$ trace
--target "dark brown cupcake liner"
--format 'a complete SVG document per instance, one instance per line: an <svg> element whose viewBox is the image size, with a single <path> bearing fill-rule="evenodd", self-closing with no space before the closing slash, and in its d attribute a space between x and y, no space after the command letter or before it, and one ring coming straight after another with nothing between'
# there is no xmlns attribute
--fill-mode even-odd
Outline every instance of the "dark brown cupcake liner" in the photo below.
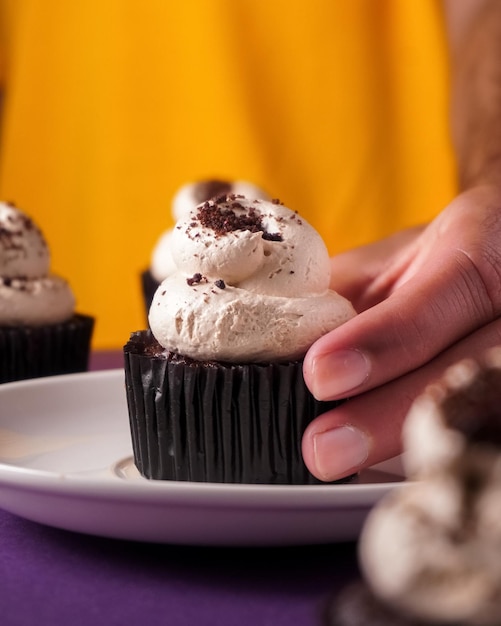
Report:
<svg viewBox="0 0 501 626"><path fill-rule="evenodd" d="M57 324L38 327L0 327L0 383L33 378L86 371L88 367L91 340L94 324L94 318L76 313L70 320Z"/></svg>
<svg viewBox="0 0 501 626"><path fill-rule="evenodd" d="M164 354L148 330L134 333L124 348L126 390L135 463L140 473L147 478L183 481L266 484L307 484L320 483L308 471L301 457L301 438L308 423L316 416L335 406L336 402L322 403L315 400L305 385L302 373L302 362L255 364L233 364L195 361L170 353Z"/></svg>
<svg viewBox="0 0 501 626"><path fill-rule="evenodd" d="M146 318L147 320L150 307L155 293L160 283L154 278L149 269L147 269L142 272L140 276L142 293Z"/></svg>

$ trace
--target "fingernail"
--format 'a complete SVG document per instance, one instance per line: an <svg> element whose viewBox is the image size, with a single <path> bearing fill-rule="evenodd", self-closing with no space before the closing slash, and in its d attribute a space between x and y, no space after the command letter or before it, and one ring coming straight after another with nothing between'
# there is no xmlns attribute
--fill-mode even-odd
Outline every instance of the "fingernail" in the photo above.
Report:
<svg viewBox="0 0 501 626"><path fill-rule="evenodd" d="M320 355L313 359L312 366L312 375L310 385L311 393L319 400L327 400L344 395L359 386L368 378L370 367L367 357L361 352L357 350L345 350Z"/></svg>
<svg viewBox="0 0 501 626"><path fill-rule="evenodd" d="M323 481L331 481L346 476L359 470L360 466L368 459L370 445L368 437L360 430L352 426L344 426L316 434L313 438L314 460L316 468L315 475Z"/></svg>

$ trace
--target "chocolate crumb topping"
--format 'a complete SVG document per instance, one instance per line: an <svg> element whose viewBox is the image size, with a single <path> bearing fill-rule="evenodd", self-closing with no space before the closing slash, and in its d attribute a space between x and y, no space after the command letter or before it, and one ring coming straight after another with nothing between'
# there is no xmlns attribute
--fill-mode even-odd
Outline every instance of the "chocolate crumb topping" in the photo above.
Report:
<svg viewBox="0 0 501 626"><path fill-rule="evenodd" d="M234 194L220 197L213 201L206 201L199 209L196 217L204 227L209 228L214 231L218 236L223 235L229 232L240 231L263 232L263 239L271 241L282 241L282 235L279 233L270 233L266 231L262 223L262 217L259 212L252 208L247 210L245 214L237 215L235 210L244 208L238 200L238 196Z"/></svg>
<svg viewBox="0 0 501 626"><path fill-rule="evenodd" d="M220 289L225 289L226 287L226 285L224 281L225 280L219 279L215 281L214 285Z"/></svg>
<svg viewBox="0 0 501 626"><path fill-rule="evenodd" d="M282 237L280 233L273 233L263 232L263 239L270 241L282 241Z"/></svg>
<svg viewBox="0 0 501 626"><path fill-rule="evenodd" d="M486 444L501 448L501 405L499 401L499 389L501 385L501 371L497 369L483 369L478 377L464 389L458 389L444 400L442 406L448 425L464 434L471 443Z"/></svg>
<svg viewBox="0 0 501 626"><path fill-rule="evenodd" d="M203 276L199 273L195 273L192 277L186 279L186 281L189 286L194 286L192 285L198 284L203 280Z"/></svg>
<svg viewBox="0 0 501 626"><path fill-rule="evenodd" d="M230 200L235 200L236 196L233 194L222 193L212 198L213 203L217 204L224 203ZM238 207L242 206L238 202Z"/></svg>

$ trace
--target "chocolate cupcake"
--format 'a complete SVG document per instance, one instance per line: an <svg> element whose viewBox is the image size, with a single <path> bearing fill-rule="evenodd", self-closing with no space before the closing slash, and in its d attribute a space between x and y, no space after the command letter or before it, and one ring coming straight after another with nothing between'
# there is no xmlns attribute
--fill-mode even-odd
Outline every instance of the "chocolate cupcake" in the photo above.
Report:
<svg viewBox="0 0 501 626"><path fill-rule="evenodd" d="M29 217L10 204L0 202L0 382L4 382L84 371L87 369L94 321L92 317L74 312L75 300L69 285L64 279L49 273L50 256L47 244L40 230Z"/></svg>
<svg viewBox="0 0 501 626"><path fill-rule="evenodd" d="M351 303L329 289L330 275L329 255L317 232L295 213L275 201L251 200L233 193L201 204L175 226L171 248L177 270L158 287L149 313L150 330L134 332L124 349L127 396L135 462L142 475L155 479L274 484L304 484L318 482L308 472L301 458L301 437L307 425L315 417L335 405L316 401L306 387L302 373L302 358L315 339L356 315Z"/></svg>
<svg viewBox="0 0 501 626"><path fill-rule="evenodd" d="M184 218L198 205L222 194L242 194L248 198L270 200L269 195L262 189L246 181L231 181L216 179L209 179L190 183L182 186L175 195L172 202L172 216L175 222ZM143 270L141 274L141 286L146 315L147 316L156 290L161 282L168 276L177 270L171 254L171 245L172 229L169 228L160 236L155 245L152 254L149 267Z"/></svg>

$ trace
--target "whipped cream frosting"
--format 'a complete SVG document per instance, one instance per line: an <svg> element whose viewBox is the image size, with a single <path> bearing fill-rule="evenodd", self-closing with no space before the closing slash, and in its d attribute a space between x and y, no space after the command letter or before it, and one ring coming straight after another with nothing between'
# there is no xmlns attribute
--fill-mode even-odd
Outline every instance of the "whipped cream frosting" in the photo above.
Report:
<svg viewBox="0 0 501 626"><path fill-rule="evenodd" d="M234 194L243 195L250 199L258 199L271 200L270 196L261 188L249 182L238 180L232 182L224 180L214 179L188 183L182 186L175 195L172 202L172 215L176 222L186 217L192 209L204 202L222 194ZM176 266L172 257L171 244L173 229L169 228L158 239L153 249L150 264L150 271L153 277L159 282L176 271Z"/></svg>
<svg viewBox="0 0 501 626"><path fill-rule="evenodd" d="M405 421L403 438L406 470L413 482L387 496L370 513L360 537L360 560L365 577L375 593L387 602L413 616L439 623L457 623L490 626L498 625L501 612L501 518L500 514L501 492L501 348L489 352L481 363L470 359L462 361L448 370L440 381L428 389L414 404Z"/></svg>
<svg viewBox="0 0 501 626"><path fill-rule="evenodd" d="M75 301L72 291L65 280L50 273L50 253L43 235L39 229L29 217L9 203L0 203L0 326L42 325L60 322L70 318L74 311Z"/></svg>
<svg viewBox="0 0 501 626"><path fill-rule="evenodd" d="M175 225L171 242L176 271L162 282L156 292L149 313L150 328L157 340L164 348L198 360L213 360L237 362L261 362L302 358L312 343L321 336L354 316L355 312L350 302L330 289L330 264L328 252L319 234L299 215L278 203L231 194L201 204Z"/></svg>

